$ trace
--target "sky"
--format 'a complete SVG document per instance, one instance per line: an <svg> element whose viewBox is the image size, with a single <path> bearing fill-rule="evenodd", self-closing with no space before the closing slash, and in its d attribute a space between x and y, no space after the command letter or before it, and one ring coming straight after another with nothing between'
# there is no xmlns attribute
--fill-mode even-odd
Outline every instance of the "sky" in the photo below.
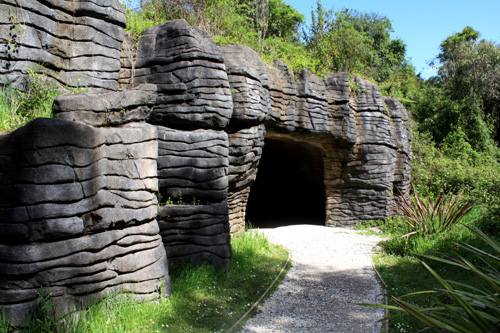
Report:
<svg viewBox="0 0 500 333"><path fill-rule="evenodd" d="M373 12L386 17L391 21L394 32L390 36L403 40L407 47L407 55L418 73L426 79L436 74L435 70L427 64L432 60L439 54L439 45L443 40L457 32L461 32L464 27L469 26L480 32L480 38L489 41L494 41L496 45L500 43L500 0L478 0L474 1L454 0L350 0L321 0L325 10L330 9L339 10L346 8L357 10L361 12ZM284 0L305 16L308 24L310 23L311 9L316 6L316 1Z"/></svg>

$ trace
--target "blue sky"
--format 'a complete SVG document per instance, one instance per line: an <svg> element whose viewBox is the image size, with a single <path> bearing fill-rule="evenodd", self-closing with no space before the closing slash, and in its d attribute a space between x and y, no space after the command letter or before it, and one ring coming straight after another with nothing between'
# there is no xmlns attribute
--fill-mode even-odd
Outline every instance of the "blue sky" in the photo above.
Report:
<svg viewBox="0 0 500 333"><path fill-rule="evenodd" d="M439 53L439 44L449 36L460 31L466 26L470 26L481 33L481 39L500 43L500 0L478 0L474 1L454 0L391 0L387 1L373 0L322 0L324 9L340 10L344 8L354 9L363 12L373 12L385 16L391 20L394 32L391 37L401 39L407 44L407 54L417 71L425 78L435 75L435 71L426 64ZM316 6L316 1L283 0L304 15L309 23L311 15L311 8Z"/></svg>

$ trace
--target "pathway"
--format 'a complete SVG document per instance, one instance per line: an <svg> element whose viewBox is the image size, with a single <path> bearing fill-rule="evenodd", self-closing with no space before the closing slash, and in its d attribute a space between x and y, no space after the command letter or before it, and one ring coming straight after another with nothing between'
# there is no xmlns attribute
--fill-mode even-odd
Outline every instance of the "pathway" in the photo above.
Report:
<svg viewBox="0 0 500 333"><path fill-rule="evenodd" d="M382 292L373 269L371 259L372 249L381 238L359 234L356 230L341 228L331 228L314 225L293 225L269 229L261 229L273 242L284 245L292 252L292 267L281 284L260 309L258 314L247 322L242 332L381 332L382 323L377 321L385 315L383 310L355 305L358 303L383 303Z"/></svg>

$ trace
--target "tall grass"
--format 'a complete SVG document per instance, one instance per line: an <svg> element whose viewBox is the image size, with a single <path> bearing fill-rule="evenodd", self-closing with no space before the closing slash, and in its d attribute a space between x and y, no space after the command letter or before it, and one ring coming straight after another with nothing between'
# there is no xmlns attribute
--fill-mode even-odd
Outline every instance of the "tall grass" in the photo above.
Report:
<svg viewBox="0 0 500 333"><path fill-rule="evenodd" d="M500 240L500 215L476 205L467 216L463 217L451 228L445 232L427 235L423 234L406 237L401 237L411 232L412 228L402 217L398 217L374 223L385 233L387 239L378 244L381 250L373 259L377 269L387 285L387 294L393 297L392 305L395 306L402 295L409 295L401 299L419 309L439 309L443 301L447 304L453 304L450 299L443 298L442 290L447 290L436 276L445 281L453 281L455 286L470 286L474 288L481 288L476 282L477 278L472 270L463 269L460 265L450 265L445 262L429 258L439 257L452 261L457 258L478 267L488 267L477 254L469 250L471 246L484 252L497 254L495 248L483 240L473 229L483 230L494 242ZM416 332L430 326L407 313L399 311L394 308L389 312L389 332ZM495 266L496 270L500 266L495 259L487 263Z"/></svg>
<svg viewBox="0 0 500 333"><path fill-rule="evenodd" d="M189 264L177 265L171 268L172 294L167 298L152 302L138 303L131 297L111 297L94 304L88 309L71 318L58 322L51 319L50 330L61 332L154 332L161 331L184 332L217 332L227 331L253 304L269 286L278 274L287 260L288 252L282 247L271 244L262 235L251 231L233 239L232 271L216 271L211 265L193 265ZM0 332L7 332L13 328L6 326L5 319L0 318ZM35 322L29 331L44 331ZM40 320L44 324L47 328L47 320Z"/></svg>
<svg viewBox="0 0 500 333"><path fill-rule="evenodd" d="M35 118L41 117L52 118L52 105L54 100L60 93L58 88L43 74L37 69L28 68L26 78L25 88L23 90L15 89L7 78L7 85L0 87L0 133L14 130L24 125Z"/></svg>

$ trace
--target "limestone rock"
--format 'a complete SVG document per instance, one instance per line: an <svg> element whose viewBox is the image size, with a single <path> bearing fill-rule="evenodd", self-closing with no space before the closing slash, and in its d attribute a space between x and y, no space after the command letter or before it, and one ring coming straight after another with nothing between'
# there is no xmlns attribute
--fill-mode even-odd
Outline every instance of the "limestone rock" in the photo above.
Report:
<svg viewBox="0 0 500 333"><path fill-rule="evenodd" d="M324 180L326 203L326 225L344 226L353 224L359 221L386 218L394 213L394 205L392 193L408 194L411 163L411 139L406 111L400 102L391 98L383 98L378 87L364 79L344 73L328 74L323 80L303 69L296 84L288 68L277 60L269 70L272 111L266 123L267 133L277 140L292 140L311 143L323 150Z"/></svg>
<svg viewBox="0 0 500 333"><path fill-rule="evenodd" d="M21 6L15 0L4 0L0 5L0 52L5 55L0 61L0 84L5 85L8 79L14 87L22 89L26 79L26 68L35 68L42 64L39 70L47 75L57 84L64 87L88 87L92 90L117 90L120 65L120 54L126 22L124 11L118 0L61 1L57 0L41 1L37 0L24 2Z"/></svg>
<svg viewBox="0 0 500 333"><path fill-rule="evenodd" d="M119 126L131 122L136 122L145 121L151 112L156 100L157 91L155 85L149 84L143 84L132 90L105 93L101 94L90 93L68 94L60 96L54 101L53 108L53 112L55 117L62 119L80 122L94 126Z"/></svg>
<svg viewBox="0 0 500 333"><path fill-rule="evenodd" d="M158 93L156 105L148 120L149 123L168 126L173 128L190 130L200 128L221 130L226 127L232 114L233 104L229 82L221 51L215 44L208 33L192 27L184 20L174 20L167 23L147 29L144 33L140 41L137 61L135 65L135 84L150 83L157 85Z"/></svg>
<svg viewBox="0 0 500 333"><path fill-rule="evenodd" d="M264 145L265 129L264 125L259 125L248 129L244 129L238 132L229 134L229 189L228 198L229 216L231 223L231 233L236 234L244 230L245 224L246 210L251 184L255 181L262 152Z"/></svg>
<svg viewBox="0 0 500 333"><path fill-rule="evenodd" d="M397 158L395 168L393 191L395 195L403 195L409 193L411 181L410 176L411 170L412 148L412 136L409 127L409 120L407 112L403 105L397 99L390 97L384 97L384 101L390 112L395 134L395 138L397 147Z"/></svg>
<svg viewBox="0 0 500 333"><path fill-rule="evenodd" d="M224 58L229 81L232 92L233 106L233 112L229 127L237 129L258 125L263 123L270 110L269 81L265 65L256 52L246 46L234 45L228 45L221 48Z"/></svg>
<svg viewBox="0 0 500 333"><path fill-rule="evenodd" d="M348 145L353 145L356 141L358 135L356 125L355 111L350 102L350 91L349 74L345 73L338 73L334 74L327 74L325 77L326 89L328 100L328 112L327 125L329 133L331 134L333 138Z"/></svg>
<svg viewBox="0 0 500 333"><path fill-rule="evenodd" d="M307 69L303 69L299 74L299 81L297 85L297 96L295 120L295 130L304 129L313 132L328 132L327 124L328 100L326 92L326 87L324 81L318 77L314 75Z"/></svg>
<svg viewBox="0 0 500 333"><path fill-rule="evenodd" d="M185 261L193 263L207 262L219 269L231 269L231 261L232 251L230 243L229 226L227 206L226 199L219 203L192 205L180 205L174 204L163 206L160 210L158 219L160 228L160 232L170 262L174 262Z"/></svg>
<svg viewBox="0 0 500 333"><path fill-rule="evenodd" d="M166 255L159 235L156 192L158 187L156 166L157 150L157 132L153 125L134 123L118 128L95 128L79 123L63 120L39 118L12 133L0 136L0 305L14 325L23 326L26 314L36 306L37 292L50 293L61 315L86 306L96 298L119 292L135 292L139 298L149 299L157 297L159 292L168 292L170 288Z"/></svg>
<svg viewBox="0 0 500 333"><path fill-rule="evenodd" d="M230 244L228 215L226 202L228 187L228 138L226 132L202 129L191 131L178 130L157 126L159 147L158 167L159 189L162 199L159 220L161 232L169 260L173 262L180 260L195 262L200 261L207 261L219 268L230 268L231 248Z"/></svg>
<svg viewBox="0 0 500 333"><path fill-rule="evenodd" d="M295 129L295 122L297 91L297 87L292 70L284 63L280 60L275 60L272 66L268 67L268 72L270 84L269 88L271 99L271 104L272 106L268 118L269 123L274 127L286 130L290 132Z"/></svg>

